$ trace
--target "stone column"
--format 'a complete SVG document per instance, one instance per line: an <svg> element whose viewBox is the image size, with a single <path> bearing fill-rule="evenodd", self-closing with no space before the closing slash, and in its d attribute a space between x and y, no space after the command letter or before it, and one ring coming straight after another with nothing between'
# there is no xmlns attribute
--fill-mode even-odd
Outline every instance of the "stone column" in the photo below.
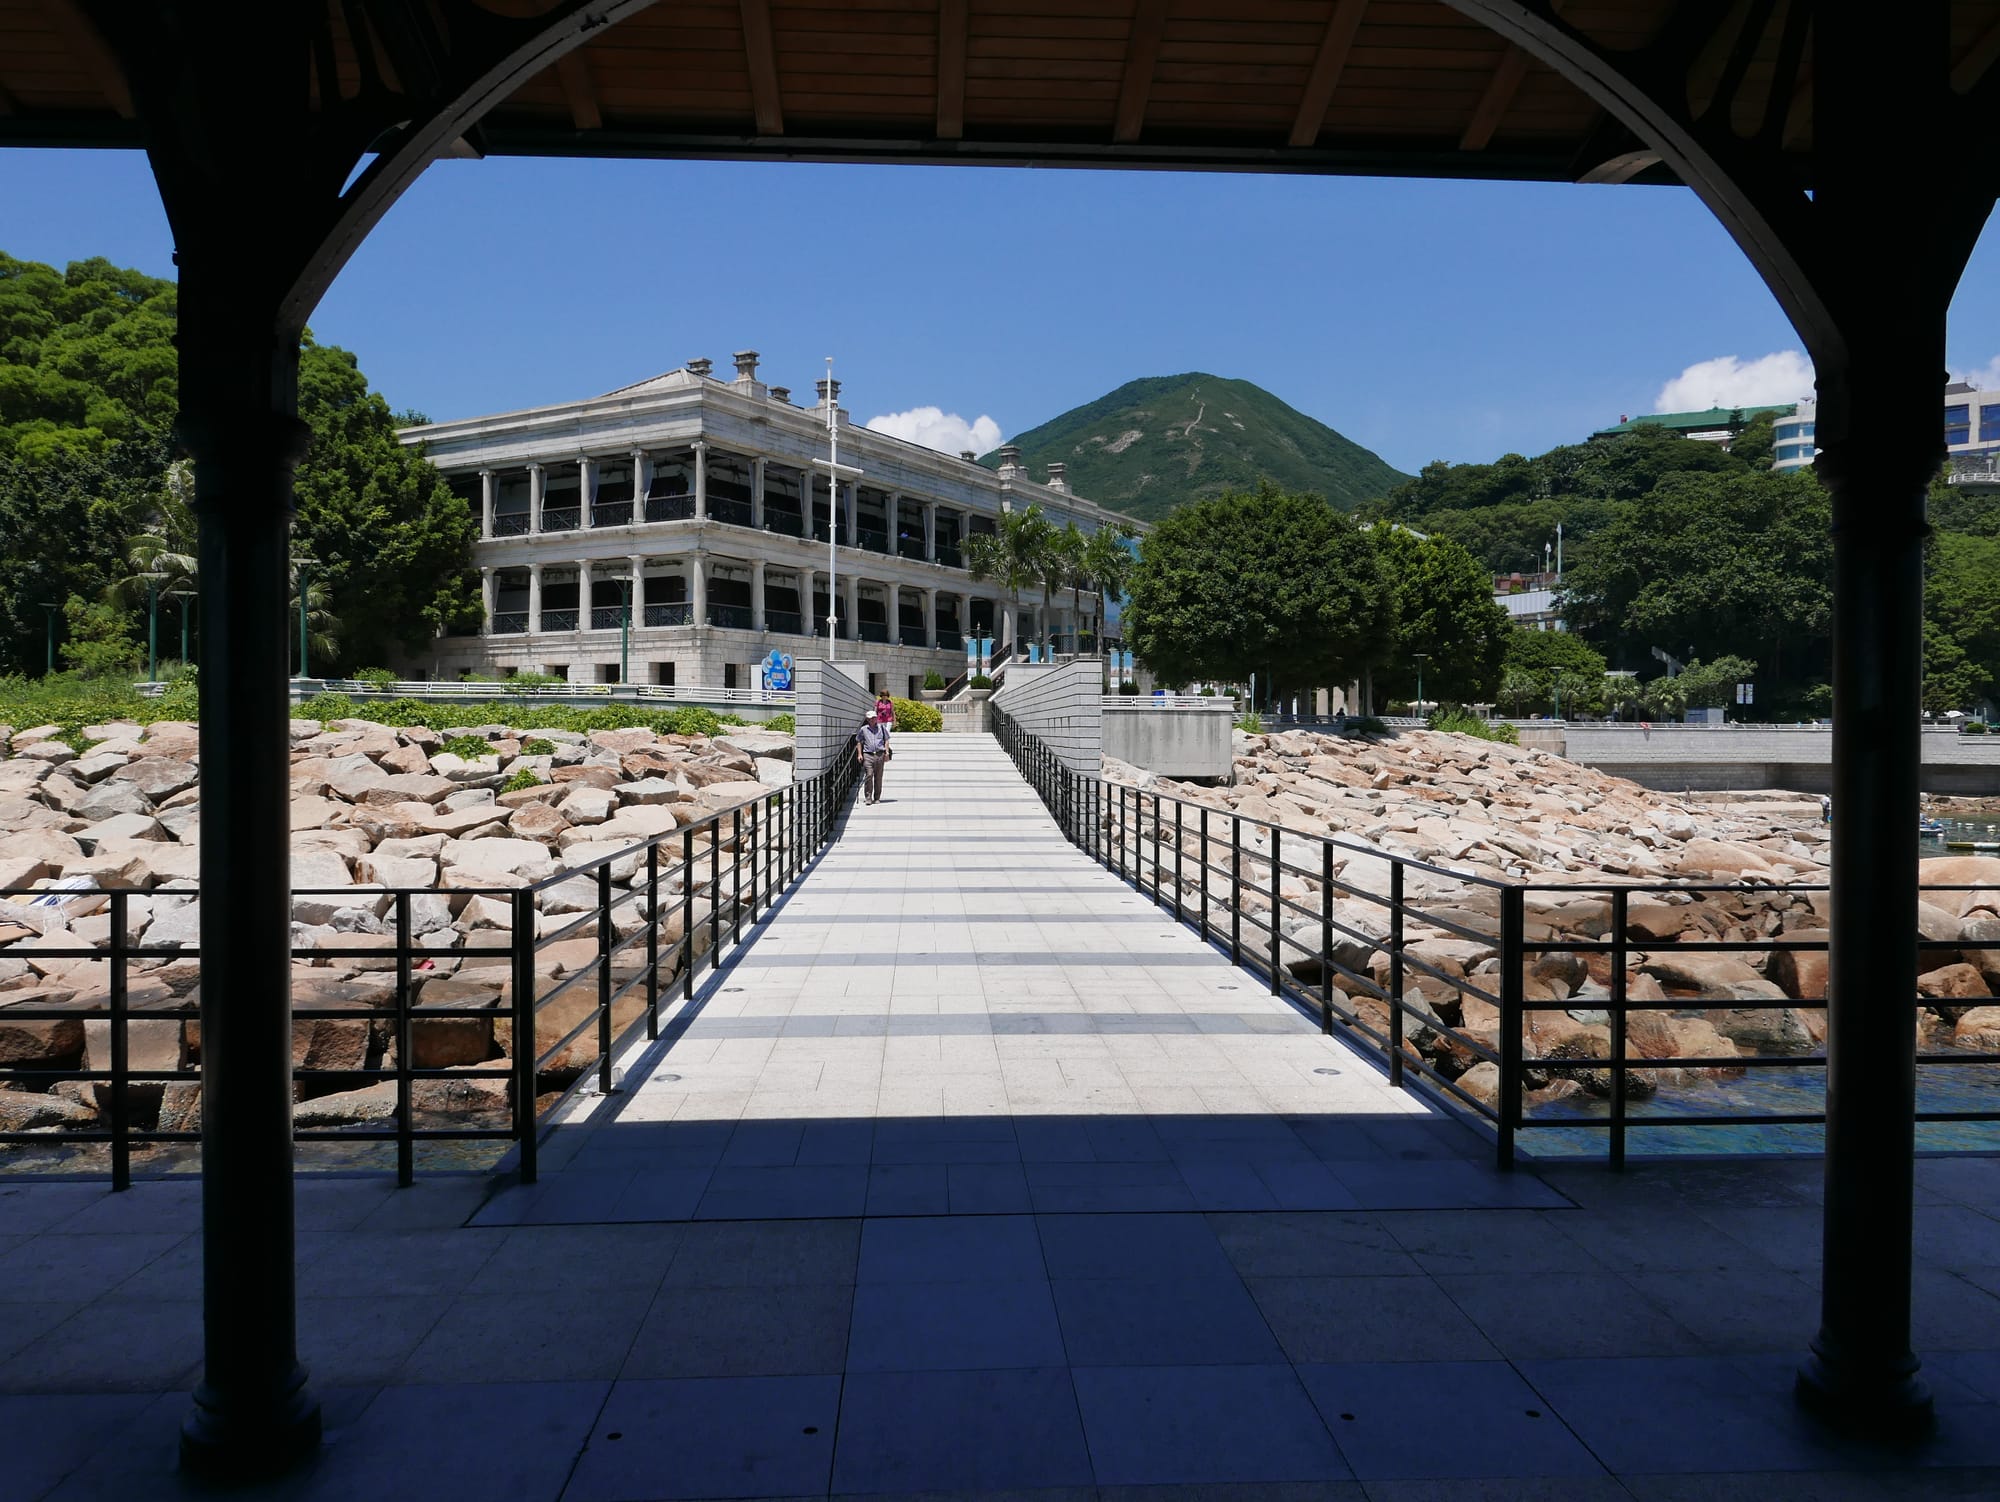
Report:
<svg viewBox="0 0 2000 1502"><path fill-rule="evenodd" d="M852 483L846 483L841 489L844 511L844 527L846 544L851 547L858 547L858 486Z"/></svg>
<svg viewBox="0 0 2000 1502"><path fill-rule="evenodd" d="M705 441L696 441L692 446L695 457L694 516L695 520L706 520L706 505L707 496L706 445Z"/></svg>
<svg viewBox="0 0 2000 1502"><path fill-rule="evenodd" d="M938 638L937 607L938 591L932 587L923 589L925 645L929 649L936 650L939 644Z"/></svg>
<svg viewBox="0 0 2000 1502"><path fill-rule="evenodd" d="M529 571L528 629L531 634L539 634L542 629L542 563L532 562L528 565Z"/></svg>
<svg viewBox="0 0 2000 1502"><path fill-rule="evenodd" d="M495 473L490 469L483 469L478 472L481 484L481 537L487 539L494 537L494 522L496 506L497 480Z"/></svg>
<svg viewBox="0 0 2000 1502"><path fill-rule="evenodd" d="M850 572L841 578L841 623L845 628L845 639L858 641L860 637L858 611L858 579Z"/></svg>
<svg viewBox="0 0 2000 1502"><path fill-rule="evenodd" d="M1003 645L1016 642L1016 610L1011 602L996 602L999 621L1002 629L996 633L997 644Z"/></svg>
<svg viewBox="0 0 2000 1502"><path fill-rule="evenodd" d="M887 605L886 610L889 645L901 646L900 603L900 585L891 581L887 586Z"/></svg>
<svg viewBox="0 0 2000 1502"><path fill-rule="evenodd" d="M495 610L496 588L495 570L491 567L481 567L483 618L482 634L492 634Z"/></svg>
<svg viewBox="0 0 2000 1502"><path fill-rule="evenodd" d="M633 483L632 520L636 523L645 521L645 498L649 485L647 454L643 447L634 447L631 452Z"/></svg>
<svg viewBox="0 0 2000 1502"><path fill-rule="evenodd" d="M531 463L527 466L530 480L529 527L530 533L539 533L542 529L542 513L545 490L545 469L540 463Z"/></svg>
<svg viewBox="0 0 2000 1502"><path fill-rule="evenodd" d="M593 524L594 489L597 466L593 459L586 457L579 459L579 505L580 509L579 526L584 531L590 530Z"/></svg>
<svg viewBox="0 0 2000 1502"><path fill-rule="evenodd" d="M766 575L767 563L763 560L753 560L751 566L753 629L760 633L766 631Z"/></svg>
<svg viewBox="0 0 2000 1502"><path fill-rule="evenodd" d="M705 560L700 552L690 552L687 556L689 575L690 622L696 626L707 626L707 602Z"/></svg>
<svg viewBox="0 0 2000 1502"><path fill-rule="evenodd" d="M644 624L644 579L645 555L630 555L631 585L629 624L635 629Z"/></svg>
<svg viewBox="0 0 2000 1502"><path fill-rule="evenodd" d="M927 561L935 562L937 558L937 502L927 499L923 503L924 525L924 556Z"/></svg>
<svg viewBox="0 0 2000 1502"><path fill-rule="evenodd" d="M764 528L765 459L760 456L752 459L751 510L751 526L760 531Z"/></svg>
<svg viewBox="0 0 2000 1502"><path fill-rule="evenodd" d="M590 560L578 560L578 601L576 630L580 632L588 631L592 625L592 566Z"/></svg>

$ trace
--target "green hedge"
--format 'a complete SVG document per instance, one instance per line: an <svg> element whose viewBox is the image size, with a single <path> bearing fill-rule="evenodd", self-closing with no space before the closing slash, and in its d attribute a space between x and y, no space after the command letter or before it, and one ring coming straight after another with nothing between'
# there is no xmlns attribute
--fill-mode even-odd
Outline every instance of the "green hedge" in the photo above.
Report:
<svg viewBox="0 0 2000 1502"><path fill-rule="evenodd" d="M436 703L405 697L360 705L344 694L318 694L304 701L294 711L296 717L324 721L355 717L395 727L424 726L435 729L456 725L501 724L517 730L558 730L586 734L595 730L647 728L658 734L716 735L726 727L747 723L735 714L722 714L697 706L683 706L670 710L651 710L633 706L576 707L491 701Z"/></svg>
<svg viewBox="0 0 2000 1502"><path fill-rule="evenodd" d="M905 698L893 697L891 702L894 710L894 729L916 733L930 733L941 732L943 728L943 714L934 706Z"/></svg>

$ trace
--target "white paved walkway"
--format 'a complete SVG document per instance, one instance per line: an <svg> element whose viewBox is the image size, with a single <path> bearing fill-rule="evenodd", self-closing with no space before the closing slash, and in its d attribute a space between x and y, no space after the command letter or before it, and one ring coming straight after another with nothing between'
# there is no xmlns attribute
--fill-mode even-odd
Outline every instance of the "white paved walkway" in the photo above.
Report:
<svg viewBox="0 0 2000 1502"><path fill-rule="evenodd" d="M879 805L859 805L818 866L660 1044L633 1061L626 1091L555 1134L543 1159L549 1183L499 1196L484 1223L966 1213L1404 1208L1559 1203L1535 1178L1487 1173L1485 1141L1385 1083L1380 1072L1066 841L994 740L983 736L902 736Z"/></svg>

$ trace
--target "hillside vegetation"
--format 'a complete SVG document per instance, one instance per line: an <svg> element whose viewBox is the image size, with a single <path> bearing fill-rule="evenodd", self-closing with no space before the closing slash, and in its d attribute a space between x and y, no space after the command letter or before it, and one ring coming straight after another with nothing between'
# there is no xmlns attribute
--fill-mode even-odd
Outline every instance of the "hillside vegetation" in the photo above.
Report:
<svg viewBox="0 0 2000 1502"><path fill-rule="evenodd" d="M1065 463L1069 488L1092 501L1145 520L1157 520L1177 505L1234 492L1254 492L1263 480L1286 492L1318 494L1345 511L1410 479L1371 452L1248 381L1195 373L1137 379L1090 403L1064 413L1014 438L1034 479L1044 479L1049 462ZM997 451L980 461L997 467Z"/></svg>

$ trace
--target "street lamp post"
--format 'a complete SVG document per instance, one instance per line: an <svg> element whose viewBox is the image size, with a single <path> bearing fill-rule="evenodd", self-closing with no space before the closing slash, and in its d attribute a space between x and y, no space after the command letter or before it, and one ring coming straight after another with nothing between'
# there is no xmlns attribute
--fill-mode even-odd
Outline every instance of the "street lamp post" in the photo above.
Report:
<svg viewBox="0 0 2000 1502"><path fill-rule="evenodd" d="M158 682L157 662L158 586L163 574L155 569L144 574L147 583L149 624L148 653L148 683Z"/></svg>
<svg viewBox="0 0 2000 1502"><path fill-rule="evenodd" d="M304 679L308 674L308 592L309 570L318 560L307 557L293 559L296 571L299 609L299 678Z"/></svg>
<svg viewBox="0 0 2000 1502"><path fill-rule="evenodd" d="M632 605L630 580L623 580L621 584L622 607L621 612L621 684L630 685L629 666L629 638L631 623L631 609Z"/></svg>
<svg viewBox="0 0 2000 1502"><path fill-rule="evenodd" d="M40 602L46 613L46 642L47 652L46 673L52 677L55 671L56 612L61 608L57 602Z"/></svg>
<svg viewBox="0 0 2000 1502"><path fill-rule="evenodd" d="M1413 657L1416 664L1418 693L1417 698L1417 711L1421 718L1425 702L1422 683L1423 663L1430 654L1424 653L1414 653Z"/></svg>

